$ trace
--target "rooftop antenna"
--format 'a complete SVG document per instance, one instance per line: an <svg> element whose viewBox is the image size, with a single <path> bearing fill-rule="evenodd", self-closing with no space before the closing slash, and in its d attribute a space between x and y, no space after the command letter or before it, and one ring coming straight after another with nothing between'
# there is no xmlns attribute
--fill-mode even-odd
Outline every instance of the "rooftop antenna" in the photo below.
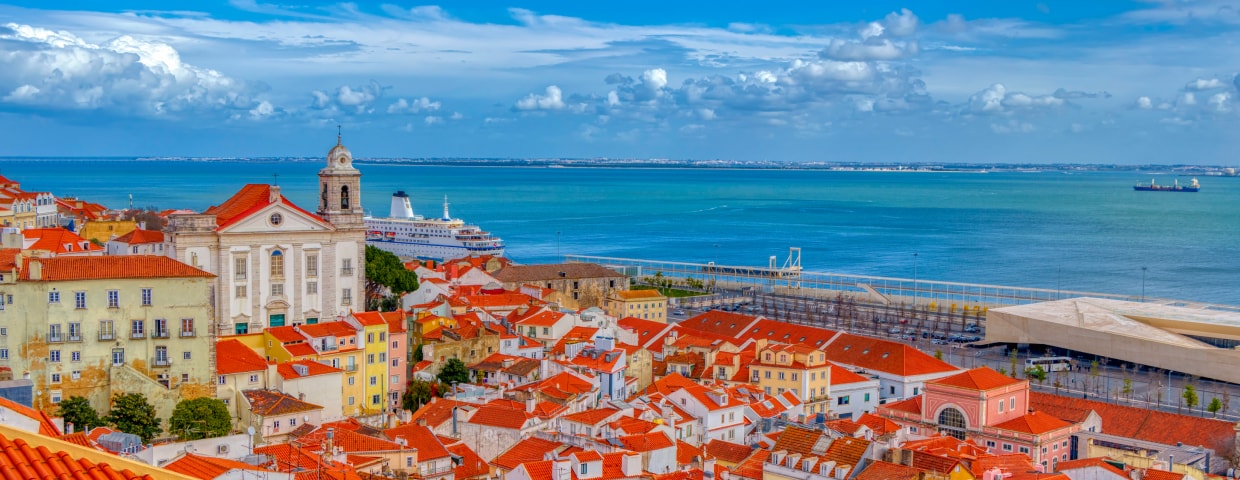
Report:
<svg viewBox="0 0 1240 480"><path fill-rule="evenodd" d="M278 186L278 173L273 173L273 184L274 186Z"/></svg>
<svg viewBox="0 0 1240 480"><path fill-rule="evenodd" d="M337 124L338 130L338 145L342 145L342 134L341 125Z"/></svg>

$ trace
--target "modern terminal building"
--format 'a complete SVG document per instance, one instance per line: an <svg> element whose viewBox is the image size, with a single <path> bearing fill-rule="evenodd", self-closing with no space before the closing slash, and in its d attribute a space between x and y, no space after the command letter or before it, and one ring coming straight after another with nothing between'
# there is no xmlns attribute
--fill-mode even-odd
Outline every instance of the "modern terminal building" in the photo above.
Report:
<svg viewBox="0 0 1240 480"><path fill-rule="evenodd" d="M1092 298L1070 299L991 309L986 316L986 343L1004 343L1048 345L1117 360L1233 383L1240 383L1240 328L1240 312L1206 307L1193 307Z"/></svg>

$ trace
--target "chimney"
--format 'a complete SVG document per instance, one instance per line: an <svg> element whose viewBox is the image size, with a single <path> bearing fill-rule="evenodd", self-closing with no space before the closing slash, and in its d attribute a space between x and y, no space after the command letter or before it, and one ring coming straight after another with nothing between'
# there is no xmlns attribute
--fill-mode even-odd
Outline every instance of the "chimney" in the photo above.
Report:
<svg viewBox="0 0 1240 480"><path fill-rule="evenodd" d="M641 475L642 471L642 462L641 455L636 453L627 454L623 457L623 461L621 466L622 470L622 474L626 477L636 477Z"/></svg>
<svg viewBox="0 0 1240 480"><path fill-rule="evenodd" d="M525 400L525 408L527 413L533 413L535 409L536 403L534 398L532 394Z"/></svg>
<svg viewBox="0 0 1240 480"><path fill-rule="evenodd" d="M35 281L42 280L42 260L31 260L28 265L29 270L28 275L28 279Z"/></svg>
<svg viewBox="0 0 1240 480"><path fill-rule="evenodd" d="M426 427L427 423L426 419L424 417L416 419L416 425Z"/></svg>

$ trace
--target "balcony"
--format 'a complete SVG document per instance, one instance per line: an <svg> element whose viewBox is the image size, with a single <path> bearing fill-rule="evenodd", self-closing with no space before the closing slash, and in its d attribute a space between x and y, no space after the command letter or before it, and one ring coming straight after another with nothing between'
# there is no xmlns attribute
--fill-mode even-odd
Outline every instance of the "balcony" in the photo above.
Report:
<svg viewBox="0 0 1240 480"><path fill-rule="evenodd" d="M60 343L64 341L64 336L60 333L49 333L47 337L48 342L56 343Z"/></svg>
<svg viewBox="0 0 1240 480"><path fill-rule="evenodd" d="M100 341L110 341L115 339L115 334L111 331L101 331L98 335Z"/></svg>
<svg viewBox="0 0 1240 480"><path fill-rule="evenodd" d="M344 367L345 371L348 372L356 372L358 368L359 367L355 364L349 364Z"/></svg>
<svg viewBox="0 0 1240 480"><path fill-rule="evenodd" d="M160 368L168 368L172 365L170 359L166 358L162 358L156 357L152 362L153 367Z"/></svg>
<svg viewBox="0 0 1240 480"><path fill-rule="evenodd" d="M183 330L180 332L180 336L184 338L185 337L195 337L196 335L195 331L193 330Z"/></svg>
<svg viewBox="0 0 1240 480"><path fill-rule="evenodd" d="M157 330L152 333L151 338L162 339L169 338L170 335L168 330Z"/></svg>
<svg viewBox="0 0 1240 480"><path fill-rule="evenodd" d="M79 343L83 340L82 339L81 335L77 334L73 334L71 333L68 337L68 342L72 342Z"/></svg>
<svg viewBox="0 0 1240 480"><path fill-rule="evenodd" d="M131 339L143 339L146 337L145 332L131 332Z"/></svg>
<svg viewBox="0 0 1240 480"><path fill-rule="evenodd" d="M344 276L352 276L353 274L353 268L351 267L346 267L341 269L341 275Z"/></svg>

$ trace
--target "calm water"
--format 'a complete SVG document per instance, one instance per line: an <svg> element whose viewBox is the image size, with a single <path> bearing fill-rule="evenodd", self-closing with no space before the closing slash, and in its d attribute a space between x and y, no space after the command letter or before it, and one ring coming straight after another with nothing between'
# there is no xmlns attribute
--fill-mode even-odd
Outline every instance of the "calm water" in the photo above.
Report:
<svg viewBox="0 0 1240 480"><path fill-rule="evenodd" d="M920 173L560 168L447 167L358 164L363 173L363 203L373 214L386 215L391 193L405 189L419 214L439 215L443 194L450 196L452 215L480 225L507 240L510 256L524 263L549 262L567 253L762 266L775 254L782 264L790 246L802 247L805 270L912 278L916 251L918 278L1139 295L1146 266L1145 295L1240 305L1240 178L1205 177L1201 194L1134 192L1130 185L1154 175L1122 173ZM202 209L221 202L246 183L270 183L275 172L285 195L309 210L315 209L318 163L165 162L1 159L0 174L21 181L26 189L51 191L62 196L75 195L113 207L124 207L132 193L135 206ZM1158 174L1159 183L1169 183L1176 177Z"/></svg>

